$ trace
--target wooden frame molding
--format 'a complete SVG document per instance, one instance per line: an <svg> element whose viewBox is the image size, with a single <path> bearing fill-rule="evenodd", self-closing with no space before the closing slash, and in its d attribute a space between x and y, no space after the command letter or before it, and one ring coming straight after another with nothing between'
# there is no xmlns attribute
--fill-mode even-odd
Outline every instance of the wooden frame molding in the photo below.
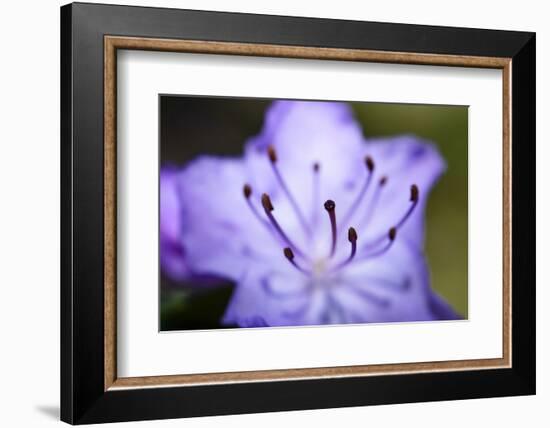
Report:
<svg viewBox="0 0 550 428"><path fill-rule="evenodd" d="M385 374L390 375L410 373L506 368L511 367L512 328L511 299L512 267L511 263L512 237L512 167L511 162L512 62L509 58L411 53L259 44L105 36L104 41L104 332L104 390L151 387L180 386L320 378L354 377ZM116 190L117 186L116 155L116 109L117 49L122 49L195 53L334 60L469 67L502 69L503 86L503 292L503 341L502 358L414 363L295 369L161 376L118 378L116 363L117 324L116 319Z"/></svg>

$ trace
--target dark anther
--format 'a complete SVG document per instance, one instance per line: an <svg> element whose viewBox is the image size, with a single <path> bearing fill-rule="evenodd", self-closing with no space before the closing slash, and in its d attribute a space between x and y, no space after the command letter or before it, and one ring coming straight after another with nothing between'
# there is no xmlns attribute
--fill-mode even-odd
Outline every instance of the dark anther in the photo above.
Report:
<svg viewBox="0 0 550 428"><path fill-rule="evenodd" d="M273 146L268 146L268 148L267 150L269 159L272 163L276 163L277 161L277 155L275 150Z"/></svg>
<svg viewBox="0 0 550 428"><path fill-rule="evenodd" d="M261 202L263 207L266 212L270 212L274 210L274 208L272 204L269 196L265 193L261 195Z"/></svg>
<svg viewBox="0 0 550 428"><path fill-rule="evenodd" d="M327 200L324 204L324 208L329 212L334 210L335 208L335 202L332 200Z"/></svg>
<svg viewBox="0 0 550 428"><path fill-rule="evenodd" d="M335 254L337 239L337 232L336 213L335 208L336 206L334 200L328 200L324 203L324 207L328 213L331 225L332 243L331 247L330 256L331 258Z"/></svg>
<svg viewBox="0 0 550 428"><path fill-rule="evenodd" d="M290 261L292 261L294 258L294 254L291 248L287 247L283 250L286 258Z"/></svg>
<svg viewBox="0 0 550 428"><path fill-rule="evenodd" d="M297 263L294 259L294 253L292 249L288 247L285 247L283 251L285 256L288 260L297 270L301 272L307 276L311 276L311 272L307 269L305 269Z"/></svg>
<svg viewBox="0 0 550 428"><path fill-rule="evenodd" d="M252 192L252 189L250 185L246 184L245 184L243 188L243 193L246 199L247 197L247 199L251 196Z"/></svg>
<svg viewBox="0 0 550 428"><path fill-rule="evenodd" d="M418 185L413 184L411 187L411 191L410 200L413 202L417 202L419 197L419 190L417 186Z"/></svg>
<svg viewBox="0 0 550 428"><path fill-rule="evenodd" d="M390 240L390 241L394 241L394 240L396 236L397 230L395 227L391 227L389 231L388 236Z"/></svg>
<svg viewBox="0 0 550 428"><path fill-rule="evenodd" d="M366 156L365 159L365 163L369 172L372 172L374 169L374 163L373 159L369 156Z"/></svg>
<svg viewBox="0 0 550 428"><path fill-rule="evenodd" d="M356 242L358 237L357 234L356 230L352 227L351 226L348 230L348 239L350 243Z"/></svg>

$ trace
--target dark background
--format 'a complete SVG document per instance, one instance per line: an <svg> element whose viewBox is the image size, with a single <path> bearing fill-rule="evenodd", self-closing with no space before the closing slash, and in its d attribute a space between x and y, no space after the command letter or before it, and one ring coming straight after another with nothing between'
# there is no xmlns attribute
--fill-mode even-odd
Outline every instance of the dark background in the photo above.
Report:
<svg viewBox="0 0 550 428"><path fill-rule="evenodd" d="M462 316L467 317L468 307L467 266L468 224L468 108L463 106L455 106L367 103L350 103L366 138L411 134L430 140L437 145L447 164L447 170L433 189L427 206L426 241L426 252L432 276L432 287L446 299ZM160 156L161 166L181 166L201 154L226 155L241 155L244 144L248 138L260 132L265 112L272 100L262 99L160 95ZM220 328L219 320L231 295L233 284L227 283L220 287L199 291L191 291L188 283L172 281L161 273L160 304L160 330L169 330Z"/></svg>

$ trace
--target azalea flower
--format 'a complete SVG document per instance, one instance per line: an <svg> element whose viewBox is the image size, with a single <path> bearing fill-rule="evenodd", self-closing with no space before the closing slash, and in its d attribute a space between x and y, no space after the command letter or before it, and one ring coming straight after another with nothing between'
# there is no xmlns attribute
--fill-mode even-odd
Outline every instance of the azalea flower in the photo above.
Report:
<svg viewBox="0 0 550 428"><path fill-rule="evenodd" d="M161 171L161 262L166 274L181 278L182 274L207 275L229 279L235 283L235 289L221 321L225 324L244 327L265 326L285 326L454 319L459 317L448 304L431 289L429 271L423 252L424 230L424 211L430 190L445 169L445 163L434 146L413 136L366 140L348 104L334 102L276 101L269 107L261 134L246 142L243 157L200 156L178 171Z"/></svg>

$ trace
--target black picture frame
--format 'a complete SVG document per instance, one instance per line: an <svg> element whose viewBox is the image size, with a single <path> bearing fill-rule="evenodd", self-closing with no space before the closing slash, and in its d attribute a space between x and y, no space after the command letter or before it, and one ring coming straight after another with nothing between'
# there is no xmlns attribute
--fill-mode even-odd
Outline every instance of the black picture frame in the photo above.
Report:
<svg viewBox="0 0 550 428"><path fill-rule="evenodd" d="M535 394L535 33L259 15L76 3L61 7L61 420L75 424L340 407ZM354 49L435 54L512 58L512 244L512 364L511 368L337 378L134 389L104 390L104 181L104 126L104 39L106 35Z"/></svg>

